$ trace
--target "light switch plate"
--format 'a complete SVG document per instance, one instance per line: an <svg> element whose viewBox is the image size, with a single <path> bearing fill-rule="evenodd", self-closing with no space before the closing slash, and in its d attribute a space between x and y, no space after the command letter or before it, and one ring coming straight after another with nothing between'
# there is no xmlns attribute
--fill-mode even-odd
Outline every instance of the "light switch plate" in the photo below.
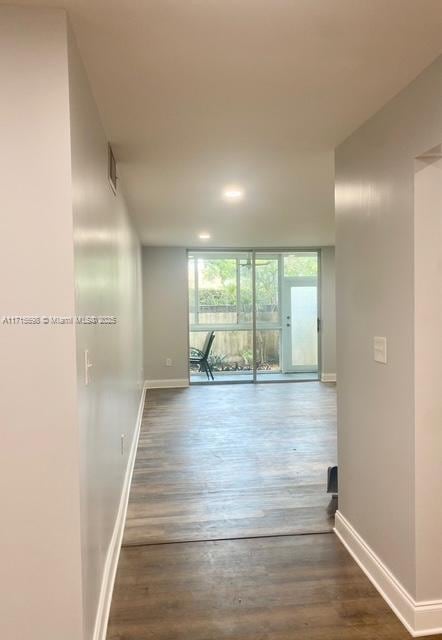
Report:
<svg viewBox="0 0 442 640"><path fill-rule="evenodd" d="M84 376L85 386L89 385L90 377L89 370L92 366L92 364L89 358L89 350L85 348L84 353Z"/></svg>
<svg viewBox="0 0 442 640"><path fill-rule="evenodd" d="M386 337L381 337L375 336L373 341L374 353L374 360L379 363L386 364L387 362L387 341Z"/></svg>

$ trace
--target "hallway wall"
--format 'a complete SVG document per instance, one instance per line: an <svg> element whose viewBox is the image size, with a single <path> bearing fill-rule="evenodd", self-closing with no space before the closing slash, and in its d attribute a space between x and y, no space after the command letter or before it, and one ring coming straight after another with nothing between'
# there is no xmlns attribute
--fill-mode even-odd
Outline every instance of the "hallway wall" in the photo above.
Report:
<svg viewBox="0 0 442 640"><path fill-rule="evenodd" d="M415 319L415 300L423 284L415 279L426 249L415 250L417 217L414 210L415 158L441 142L442 134L442 56L336 150L337 294L337 322L339 449L339 510L412 597L418 600L442 598L442 582L435 580L429 565L423 570L420 548L432 554L434 567L441 567L441 550L434 538L442 539L442 520L439 501L441 472L433 459L418 456L420 442L426 438L428 446L437 448L439 441L433 424L415 418L415 401L429 379L416 369L414 343L431 326ZM388 343L388 361L386 365L373 361L373 336L386 336ZM434 295L440 296L440 268L427 276ZM421 533L425 517L432 523L433 533ZM429 232L436 235L440 259L440 225ZM432 381L438 386L437 393L441 396L440 382Z"/></svg>
<svg viewBox="0 0 442 640"><path fill-rule="evenodd" d="M144 381L142 363L141 248L129 218L122 185L118 179L116 196L113 192L107 177L108 150L106 137L73 34L69 31L68 47L69 65L70 132L71 138L74 249L75 309L76 315L116 316L116 325L80 325L76 327L77 375L81 476L81 524L84 624L86 639L92 638L106 561L115 527ZM84 361L87 348L91 364L89 385L85 385ZM122 434L125 442L123 453L121 447Z"/></svg>
<svg viewBox="0 0 442 640"><path fill-rule="evenodd" d="M141 265L139 241L130 223L121 191L115 198L107 179L107 142L77 49L63 10L1 6L0 11L0 75L5 99L0 100L0 119L4 125L0 150L2 193L0 264L3 276L0 303L0 351L2 355L0 406L3 441L1 465L2 523L0 541L3 590L0 605L0 637L10 640L94 640L94 627L107 560L115 527L142 390ZM77 315L115 315L116 325L77 324ZM89 385L85 386L84 351L87 347L92 363ZM2 320L7 317L33 316L40 321L33 324ZM121 454L121 434L125 435L126 448ZM58 324L57 316L68 319Z"/></svg>
<svg viewBox="0 0 442 640"><path fill-rule="evenodd" d="M0 470L1 504L0 550L1 564L0 637L10 640L79 640L82 636L82 583L80 553L80 498L74 325L4 323L4 316L73 316L75 312L68 83L65 14L61 11L1 6L0 11L0 57L2 141L0 146L1 204L0 227L0 269L2 276L0 303L0 408L2 441Z"/></svg>
<svg viewBox="0 0 442 640"><path fill-rule="evenodd" d="M441 598L442 594L440 570L442 566L442 506L440 498L442 494L442 379L440 369L440 361L442 353L442 193L442 144L430 150L429 157L423 156L416 161L414 190L415 208L415 238L414 242L415 264L415 448L416 591L420 599L432 599L437 592Z"/></svg>

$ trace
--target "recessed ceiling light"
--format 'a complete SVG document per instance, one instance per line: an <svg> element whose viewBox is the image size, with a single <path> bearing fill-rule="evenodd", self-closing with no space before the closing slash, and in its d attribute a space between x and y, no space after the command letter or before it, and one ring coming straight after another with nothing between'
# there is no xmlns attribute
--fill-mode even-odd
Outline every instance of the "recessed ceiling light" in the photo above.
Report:
<svg viewBox="0 0 442 640"><path fill-rule="evenodd" d="M211 236L210 234L206 232L203 232L199 234L199 239L203 240L207 240L211 238Z"/></svg>
<svg viewBox="0 0 442 640"><path fill-rule="evenodd" d="M223 193L223 197L226 201L235 202L242 200L244 196L244 191L241 187L232 185L224 188Z"/></svg>

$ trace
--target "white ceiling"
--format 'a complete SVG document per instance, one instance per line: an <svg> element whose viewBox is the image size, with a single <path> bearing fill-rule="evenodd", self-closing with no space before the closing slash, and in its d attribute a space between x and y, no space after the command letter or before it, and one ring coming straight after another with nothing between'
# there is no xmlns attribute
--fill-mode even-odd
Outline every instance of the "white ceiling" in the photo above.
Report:
<svg viewBox="0 0 442 640"><path fill-rule="evenodd" d="M333 148L402 88L441 53L442 0L47 0L31 1L27 3L67 7L106 130L113 145L126 195L142 238L145 244L201 246L300 246L334 243L333 196ZM229 206L220 199L222 187L230 182L242 185L247 193L243 202ZM203 243L197 237L200 231L210 231L213 240Z"/></svg>

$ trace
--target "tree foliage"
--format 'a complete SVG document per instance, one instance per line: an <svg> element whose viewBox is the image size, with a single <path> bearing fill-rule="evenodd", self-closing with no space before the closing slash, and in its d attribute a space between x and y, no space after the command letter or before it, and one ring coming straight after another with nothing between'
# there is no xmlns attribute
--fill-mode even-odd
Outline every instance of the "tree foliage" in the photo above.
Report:
<svg viewBox="0 0 442 640"><path fill-rule="evenodd" d="M201 306L227 306L236 307L237 301L237 288L239 284L240 296L240 311L250 312L252 303L252 265L250 259L240 258L239 263L239 282L237 282L237 258L212 258L206 259L198 258L199 300ZM279 261L274 258L256 258L256 296L257 308L277 311L279 304L279 284L278 279ZM317 256L293 254L284 256L284 277L316 276L318 268Z"/></svg>

